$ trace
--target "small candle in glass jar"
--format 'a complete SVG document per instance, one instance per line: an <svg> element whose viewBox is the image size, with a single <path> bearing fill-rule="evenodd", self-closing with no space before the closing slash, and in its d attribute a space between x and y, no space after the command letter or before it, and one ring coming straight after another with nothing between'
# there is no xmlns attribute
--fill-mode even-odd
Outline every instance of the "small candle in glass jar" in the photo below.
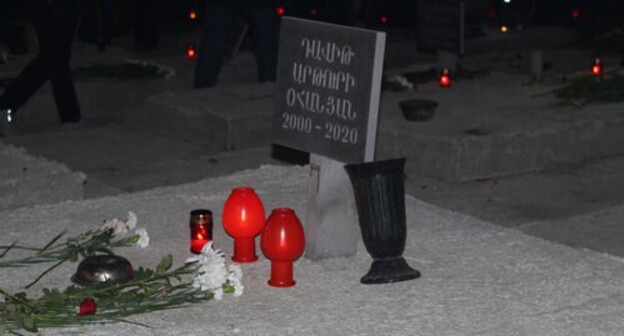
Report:
<svg viewBox="0 0 624 336"><path fill-rule="evenodd" d="M190 249L192 253L199 254L206 243L212 240L212 232L213 228L212 213L210 210L202 209L192 210L190 214L190 230L191 234L190 243Z"/></svg>

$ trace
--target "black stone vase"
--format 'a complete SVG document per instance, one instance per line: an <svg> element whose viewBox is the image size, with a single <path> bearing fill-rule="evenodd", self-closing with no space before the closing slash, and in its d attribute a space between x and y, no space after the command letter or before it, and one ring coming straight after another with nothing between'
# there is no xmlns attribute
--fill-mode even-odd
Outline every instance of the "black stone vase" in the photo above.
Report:
<svg viewBox="0 0 624 336"><path fill-rule="evenodd" d="M378 284L404 281L419 278L420 272L410 267L402 256L405 247L407 230L406 231L406 222L404 186L404 172L405 158L395 159L357 164L349 164L345 166L353 187L359 219L359 223L365 247L373 259L369 272L360 279L362 284Z"/></svg>

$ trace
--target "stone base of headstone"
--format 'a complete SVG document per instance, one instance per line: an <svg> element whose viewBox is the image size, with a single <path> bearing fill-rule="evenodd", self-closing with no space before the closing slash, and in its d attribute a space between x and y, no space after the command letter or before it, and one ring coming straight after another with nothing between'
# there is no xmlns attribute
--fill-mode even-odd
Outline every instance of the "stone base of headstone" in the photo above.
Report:
<svg viewBox="0 0 624 336"><path fill-rule="evenodd" d="M341 162L320 155L310 154L310 161L311 168L308 195L308 205L305 229L306 239L306 245L305 256L310 259L315 260L337 257L351 256L355 254L360 235L358 227L355 200L350 181L344 167L345 163Z"/></svg>

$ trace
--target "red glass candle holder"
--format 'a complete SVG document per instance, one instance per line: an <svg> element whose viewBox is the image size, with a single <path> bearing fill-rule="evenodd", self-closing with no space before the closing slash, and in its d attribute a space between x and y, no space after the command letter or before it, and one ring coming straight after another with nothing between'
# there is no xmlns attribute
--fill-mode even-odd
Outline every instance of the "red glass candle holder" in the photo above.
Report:
<svg viewBox="0 0 624 336"><path fill-rule="evenodd" d="M451 86L451 79L450 77L449 70L445 68L445 69L442 70L439 79L439 85L444 88L447 88Z"/></svg>
<svg viewBox="0 0 624 336"><path fill-rule="evenodd" d="M192 210L190 216L190 230L191 234L190 241L190 251L195 254L200 254L205 244L212 240L213 221L212 220L212 211L203 209Z"/></svg>
<svg viewBox="0 0 624 336"><path fill-rule="evenodd" d="M600 58L595 58L591 69L592 75L597 76L601 76L603 71L603 65Z"/></svg>
<svg viewBox="0 0 624 336"><path fill-rule="evenodd" d="M232 190L232 191L225 203L222 216L223 225L226 232L234 238L234 251L232 260L236 262L255 262L258 258L255 252L255 236L261 232L265 223L265 213L263 205L253 188L247 187L240 187Z"/></svg>
<svg viewBox="0 0 624 336"><path fill-rule="evenodd" d="M195 46L193 43L189 43L186 48L185 53L187 59L190 60L194 60L197 56L197 54Z"/></svg>
<svg viewBox="0 0 624 336"><path fill-rule="evenodd" d="M296 284L293 278L293 262L301 256L304 250L305 244L305 238L303 228L293 209L285 208L279 208L273 210L267 221L261 237L261 247L264 254L271 262L271 276L268 285L276 287L290 287Z"/></svg>
<svg viewBox="0 0 624 336"><path fill-rule="evenodd" d="M285 12L285 7L281 5L280 5L276 7L275 12L278 17L280 17L284 16L286 11Z"/></svg>

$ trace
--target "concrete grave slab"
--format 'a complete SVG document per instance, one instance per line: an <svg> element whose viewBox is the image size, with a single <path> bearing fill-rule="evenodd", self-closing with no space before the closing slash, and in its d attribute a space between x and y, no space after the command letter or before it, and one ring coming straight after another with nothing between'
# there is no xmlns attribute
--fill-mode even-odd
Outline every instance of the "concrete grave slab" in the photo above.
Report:
<svg viewBox="0 0 624 336"><path fill-rule="evenodd" d="M551 336L618 335L624 327L623 259L559 245L427 204L408 196L406 200L408 229L408 237L405 255L409 263L423 272L423 277L417 280L387 285L364 286L357 282L368 269L371 259L360 245L354 257L329 259L315 262L303 258L295 263L296 286L291 288L273 288L266 285L269 275L269 261L262 257L257 263L243 265L245 293L238 299L227 295L222 302L214 301L179 309L130 317L131 321L147 324L150 328L122 323L43 330L44 335L75 333L87 335L337 335L547 335ZM146 227L151 237L150 244L145 250L129 249L121 251L135 266L154 266L163 255L172 253L177 264L188 258L188 215L190 210L201 207L213 210L215 245L231 256L232 240L221 227L221 210L231 188L242 185L252 185L267 208L292 207L300 217L305 209L308 168L266 166L259 169L185 185L132 194L10 211L4 214L2 244L25 239L32 243L44 243L63 229L75 233L99 227L103 219L122 217L131 209L138 215L138 227ZM17 272L0 272L0 282L6 290L14 291L44 268L24 268ZM49 274L32 292L39 292L42 286L67 286L76 264L67 264Z"/></svg>
<svg viewBox="0 0 624 336"><path fill-rule="evenodd" d="M12 146L0 141L0 188L0 211L43 204L55 203L67 200L78 200L84 198L84 185L87 177L82 173L72 171L62 164L30 155L23 149Z"/></svg>
<svg viewBox="0 0 624 336"><path fill-rule="evenodd" d="M420 87L418 91L396 93L386 92L383 96L377 152L379 158L407 157L407 172L452 181L464 181L514 175L542 170L563 163L573 163L616 155L624 153L624 104L592 104L579 108L554 106L557 102L553 96L545 93L554 90L555 86L524 84L524 77L500 73L493 73L488 77L454 82L450 89L442 89L432 82ZM427 122L409 122L403 118L398 103L403 100L416 98L432 99L439 103L433 119Z"/></svg>
<svg viewBox="0 0 624 336"><path fill-rule="evenodd" d="M215 142L227 149L232 149L264 143L269 144L270 140L271 117L273 112L273 83L241 85L239 86L222 86L208 89L171 91L148 98L146 103L128 116L128 123L137 129L150 131L180 139L196 142Z"/></svg>

